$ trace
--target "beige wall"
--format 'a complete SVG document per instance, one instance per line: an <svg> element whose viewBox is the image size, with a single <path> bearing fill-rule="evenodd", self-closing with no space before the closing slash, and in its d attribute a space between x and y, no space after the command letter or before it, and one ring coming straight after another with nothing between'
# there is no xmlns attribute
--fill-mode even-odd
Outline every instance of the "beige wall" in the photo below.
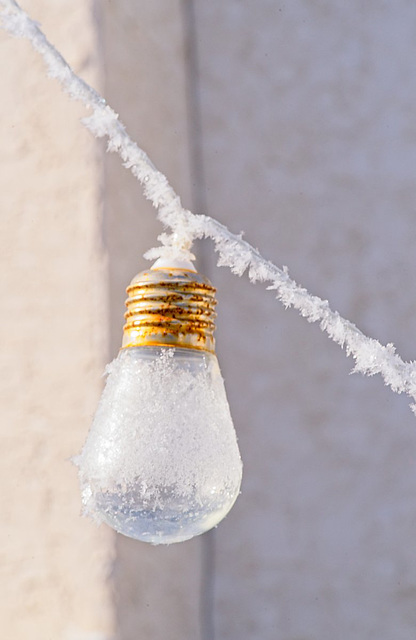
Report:
<svg viewBox="0 0 416 640"><path fill-rule="evenodd" d="M113 608L109 581L113 548L113 533L81 518L77 474L68 459L78 451L84 439L100 391L103 366L107 356L107 308L106 273L102 243L100 192L100 161L95 144L78 123L85 111L67 99L57 84L46 79L43 64L26 43L0 34L1 99L0 104L1 153L0 184L1 214L1 360L0 389L1 398L0 533L0 636L16 640L109 640L113 627ZM95 84L99 84L99 68L96 52L96 30L89 2L60 0L59 7L40 0L24 3L79 72Z"/></svg>
<svg viewBox="0 0 416 640"><path fill-rule="evenodd" d="M139 3L123 0L100 6L100 25L106 97L120 115L130 132L151 155L153 160L187 201L190 191L190 173L189 169L184 34L180 1L160 0ZM200 637L199 605L201 585L201 553L202 539L195 539L185 543L163 548L149 546L117 535L114 578L115 608L120 640L162 639L177 640ZM112 355L116 354L120 345L124 311L125 289L135 273L149 266L142 256L145 251L157 244L157 236L162 230L151 205L143 199L140 187L133 177L122 168L118 158L112 155L105 158L104 200L105 204L104 230L109 260L110 339Z"/></svg>
<svg viewBox="0 0 416 640"><path fill-rule="evenodd" d="M415 251L414 171L416 164L414 105L416 85L413 69L415 10L414 3L311 2L298 0L284 3L197 2L197 21L200 47L204 145L208 210L236 231L245 230L247 238L275 262L288 265L293 276L373 336L385 342L394 341L404 358L414 359ZM245 464L242 495L229 519L217 530L216 627L220 639L307 640L366 638L412 640L416 625L416 566L414 548L416 489L416 423L405 398L392 395L380 380L348 375L353 363L317 329L290 311L284 312L269 294L217 269L214 278L220 290L218 348Z"/></svg>
<svg viewBox="0 0 416 640"><path fill-rule="evenodd" d="M380 380L347 375L353 365L321 332L291 311L285 312L271 294L215 267L211 246L202 250L206 271L219 289L218 350L245 464L242 494L232 512L213 534L162 550L122 538L79 518L79 499L75 473L66 460L80 448L96 402L103 362L117 352L122 321L124 288L135 272L146 266L140 255L155 243L160 229L137 184L112 155L104 157L76 120L84 113L44 77L42 66L27 45L0 34L1 128L3 147L0 176L3 219L7 222L2 236L3 338L2 413L3 462L1 618L6 620L6 638L103 640L113 635L118 640L351 640L415 640L416 566L413 549L416 520L416 428L406 399L388 392ZM237 232L244 229L247 239L278 264L288 264L292 275L375 338L395 342L403 358L415 359L413 328L415 314L414 253L415 82L414 73L416 8L410 0L392 3L330 2L260 2L142 1L47 3L24 3L79 73L102 89L131 132L181 193L186 206L202 207ZM190 63L189 52L198 53L198 64Z"/></svg>

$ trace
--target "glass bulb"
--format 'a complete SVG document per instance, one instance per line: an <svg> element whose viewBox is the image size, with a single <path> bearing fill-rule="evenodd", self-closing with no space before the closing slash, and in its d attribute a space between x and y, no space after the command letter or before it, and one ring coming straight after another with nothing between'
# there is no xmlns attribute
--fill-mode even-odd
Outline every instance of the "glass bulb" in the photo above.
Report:
<svg viewBox="0 0 416 640"><path fill-rule="evenodd" d="M239 494L242 472L242 465L223 381L215 354L204 349L181 347L182 342L189 343L189 333L179 339L171 327L173 344L151 346L154 338L134 339L140 346L129 346L121 350L118 356L108 368L108 378L86 444L75 462L79 468L85 512L124 535L154 544L180 542L201 534L215 526L226 516ZM137 282L134 297L137 304ZM145 316L150 311L148 301ZM183 308L179 316L183 323Z"/></svg>
<svg viewBox="0 0 416 640"><path fill-rule="evenodd" d="M93 425L78 463L88 481L84 483L83 498L85 509L123 535L156 544L184 541L217 525L231 509L239 493L242 469L238 447L223 383L216 356L207 352L178 348L144 347L124 349L110 366L107 382Z"/></svg>

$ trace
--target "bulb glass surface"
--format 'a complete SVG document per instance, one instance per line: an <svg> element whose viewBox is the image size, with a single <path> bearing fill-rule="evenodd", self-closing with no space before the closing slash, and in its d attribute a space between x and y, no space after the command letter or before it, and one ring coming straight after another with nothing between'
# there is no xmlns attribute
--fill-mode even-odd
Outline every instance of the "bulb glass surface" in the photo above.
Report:
<svg viewBox="0 0 416 640"><path fill-rule="evenodd" d="M109 367L106 385L83 451L75 461L79 468L85 512L124 535L154 544L180 542L205 532L218 524L233 506L240 489L242 466L235 433L217 359L214 354L194 349L154 347L145 346L123 349Z"/></svg>

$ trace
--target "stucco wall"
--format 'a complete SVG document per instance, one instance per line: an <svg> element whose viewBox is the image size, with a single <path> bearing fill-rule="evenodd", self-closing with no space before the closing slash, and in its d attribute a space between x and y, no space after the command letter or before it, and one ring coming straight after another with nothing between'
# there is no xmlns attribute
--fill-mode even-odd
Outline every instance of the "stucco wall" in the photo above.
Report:
<svg viewBox="0 0 416 640"><path fill-rule="evenodd" d="M99 392L102 365L119 347L125 285L146 263L140 255L155 243L160 228L133 178L89 139L76 120L83 113L50 82L27 45L1 34L2 140L1 192L6 230L2 240L4 367L2 433L4 440L3 491L2 600L9 638L84 638L80 631L113 632L117 640L333 640L414 640L416 624L416 557L414 553L416 488L416 428L406 398L393 395L379 380L348 375L353 363L315 327L279 305L272 295L216 267L210 246L201 249L205 271L219 288L218 351L245 465L242 493L234 509L213 534L162 550L116 536L78 517L79 499L75 473L65 460L81 446ZM201 207L245 237L275 263L288 265L292 276L382 343L394 342L405 359L414 359L415 265L414 169L416 157L414 108L416 85L414 74L416 8L410 0L392 3L330 2L189 2L120 0L94 3L24 3L85 79L99 85L133 134L182 195L186 206Z"/></svg>
<svg viewBox="0 0 416 640"><path fill-rule="evenodd" d="M206 202L207 211L237 231L244 230L248 239L279 264L288 264L294 277L322 297L367 332L385 342L394 341L405 358L413 358L412 320L415 312L412 245L414 240L413 171L416 157L412 111L416 88L412 72L414 9L408 0L391 5L332 2L181 3L184 24L197 30L183 35L198 63L185 60L188 71L188 114L191 130L191 179L204 168L204 181L190 194L184 189L185 203ZM291 312L284 312L271 295L215 267L212 253L205 254L205 269L219 288L218 349L246 468L242 494L229 517L215 532L211 541L201 540L204 556L215 570L203 587L203 601L210 613L203 626L204 637L306 640L329 638L413 638L416 570L413 551L416 435L414 419L405 400L386 390L380 380L348 376L353 363L317 329ZM167 3L159 2L150 20L146 3L126 1L111 9L111 29L105 30L106 76L119 111L136 128L147 149L178 186L175 169L171 168L172 133L183 128L183 121L173 106L183 90L176 65L167 82L163 70L172 63L173 41L165 41ZM118 60L115 32L128 19L135 26L135 37L123 44L122 66ZM147 612L153 620L169 617L169 603L153 598ZM124 637L133 640L143 618L140 608L128 608L132 627ZM136 591L136 605L160 582L161 572ZM155 559L160 552L134 546L137 573L148 554ZM136 78L135 96L125 96L125 77ZM137 201L131 208L133 219L140 205L140 220L147 220L147 209ZM165 564L165 582L178 586L176 574ZM120 582L125 565L132 574L130 553L120 561ZM119 198L120 189L113 183L107 197ZM130 117L131 110L142 109L145 119ZM119 538L119 551L130 545ZM185 146L173 147L179 158ZM122 617L127 605L118 603Z"/></svg>
<svg viewBox="0 0 416 640"><path fill-rule="evenodd" d="M113 628L112 593L108 582L113 552L113 533L80 517L80 502L76 471L68 459L80 449L101 389L101 375L107 355L107 278L102 244L100 186L100 159L96 145L78 121L86 112L68 100L57 84L46 78L43 64L27 43L0 33L0 128L1 145L0 174L1 223L1 357L0 392L1 396L0 535L0 636L16 640L108 640ZM78 72L95 85L100 84L96 45L96 28L89 2L60 0L57 4L37 0L23 4L41 24Z"/></svg>
<svg viewBox="0 0 416 640"><path fill-rule="evenodd" d="M197 3L204 141L208 210L238 232L242 228L251 242L277 263L288 265L292 275L368 333L386 343L393 341L405 358L414 359L415 255L414 171L416 163L414 104L416 85L412 62L415 51L415 7L412 2L382 3L339 2L235 3ZM223 270L214 272L220 292L218 346L245 464L242 496L229 519L217 531L216 627L218 639L307 640L366 638L411 640L416 632L416 568L414 551L416 475L416 425L405 398L388 392L380 380L348 375L353 363L314 326L310 326L294 312L282 310L270 294L239 281Z"/></svg>
<svg viewBox="0 0 416 640"><path fill-rule="evenodd" d="M180 1L159 0L138 3L122 0L100 6L100 32L106 97L120 115L129 130L186 200L190 198L190 181L186 87L185 38ZM150 546L117 535L114 574L115 609L120 640L148 638L177 640L200 637L200 596L203 586L201 572L201 538L164 548ZM110 343L112 355L116 355L121 343L126 287L136 273L150 266L142 257L144 252L157 244L157 236L162 230L151 205L143 199L139 184L121 165L118 158L108 154L104 159L104 200L105 204L104 223L105 241L109 258Z"/></svg>

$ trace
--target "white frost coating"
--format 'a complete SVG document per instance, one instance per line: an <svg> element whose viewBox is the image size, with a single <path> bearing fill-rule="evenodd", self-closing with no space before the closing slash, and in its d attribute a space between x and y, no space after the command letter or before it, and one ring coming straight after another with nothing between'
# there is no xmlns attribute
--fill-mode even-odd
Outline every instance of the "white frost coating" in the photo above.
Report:
<svg viewBox="0 0 416 640"><path fill-rule="evenodd" d="M309 322L319 322L322 330L356 360L354 370L367 375L381 374L386 384L397 393L405 392L416 402L416 362L403 362L391 344L384 346L377 341L366 336L354 325L329 308L328 302L310 294L290 279L286 268L281 269L265 259L240 236L232 234L226 227L208 216L193 214L182 207L180 199L169 184L165 176L156 169L147 156L128 135L117 115L94 90L76 76L62 57L47 40L35 22L28 17L13 0L0 0L2 26L12 34L29 39L36 50L42 54L48 67L50 75L57 78L72 97L81 101L94 111L91 116L83 120L83 124L97 137L108 136L108 150L119 152L125 167L130 169L143 186L144 194L158 210L159 219L172 230L171 234L162 234L159 238L163 246L150 250L145 256L152 260L162 257L168 260L176 259L188 261L193 259L190 249L195 238L208 237L214 240L216 250L219 254L219 265L230 267L234 274L241 275L247 270L250 281L271 282L270 288L277 290L277 298L287 307L294 306ZM412 409L416 414L416 405L412 405Z"/></svg>
<svg viewBox="0 0 416 640"><path fill-rule="evenodd" d="M210 354L187 349L139 347L122 350L114 361L107 367L108 379L88 437L82 452L74 462L78 466L86 513L127 535L155 543L181 541L215 526L227 513L237 497L241 483L242 465L222 379L216 357Z"/></svg>

